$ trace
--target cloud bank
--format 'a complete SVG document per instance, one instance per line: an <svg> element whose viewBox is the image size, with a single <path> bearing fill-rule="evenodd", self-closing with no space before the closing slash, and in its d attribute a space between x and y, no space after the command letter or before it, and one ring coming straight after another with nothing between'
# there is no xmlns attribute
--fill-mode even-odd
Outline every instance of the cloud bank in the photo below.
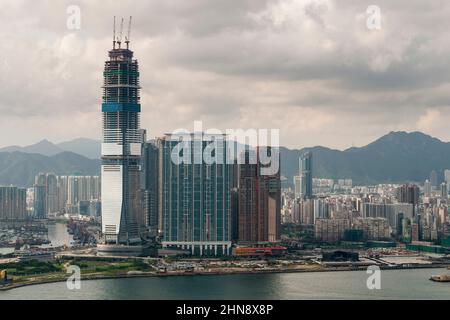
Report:
<svg viewBox="0 0 450 320"><path fill-rule="evenodd" d="M27 144L46 138L56 142L81 136L99 138L102 71L112 39L112 16L133 16L131 47L140 63L142 94L142 127L148 129L148 136L157 136L178 128L192 129L194 120L202 120L205 128L279 128L281 133L280 144L293 148L320 145L342 149L366 144L391 130L420 130L444 140L450 140L450 131L446 127L450 120L450 40L448 36L450 5L448 1L395 1L379 0L375 3L363 1L301 0L249 0L245 1L209 0L177 1L104 0L100 1L3 0L0 12L0 49L2 53L0 60L0 145ZM368 6L374 4L381 8L381 30L369 30L366 25ZM78 5L81 11L81 29L73 30L67 29L68 5Z"/></svg>

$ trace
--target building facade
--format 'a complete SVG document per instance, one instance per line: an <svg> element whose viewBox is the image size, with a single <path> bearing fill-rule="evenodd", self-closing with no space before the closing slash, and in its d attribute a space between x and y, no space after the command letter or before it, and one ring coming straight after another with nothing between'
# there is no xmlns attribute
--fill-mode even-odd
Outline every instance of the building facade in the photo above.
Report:
<svg viewBox="0 0 450 320"><path fill-rule="evenodd" d="M157 236L159 231L158 228L158 194L159 186L158 182L159 164L159 150L155 142L150 141L145 143L144 142L142 157L142 199L143 209L146 219L146 224L149 232L149 236L153 238Z"/></svg>
<svg viewBox="0 0 450 320"><path fill-rule="evenodd" d="M363 203L362 206L362 218L386 218L390 226L396 231L399 226L399 215L401 214L402 219L407 218L412 219L413 217L414 208L413 204L405 203L383 204L385 203Z"/></svg>
<svg viewBox="0 0 450 320"><path fill-rule="evenodd" d="M101 196L100 192L101 188L100 177L98 176L68 176L60 179L63 187L66 187L66 192L61 192L62 195L66 196L66 208L74 207L78 206L80 201L100 200Z"/></svg>
<svg viewBox="0 0 450 320"><path fill-rule="evenodd" d="M400 187L398 191L398 198L399 202L404 203L409 203L415 206L419 203L420 190L418 186L414 184L405 184Z"/></svg>
<svg viewBox="0 0 450 320"><path fill-rule="evenodd" d="M280 170L271 174L261 174L262 167L259 157L260 148L255 150L248 150L242 155L244 158L238 166L238 213L237 217L238 221L238 242L243 243L257 244L275 242L280 240L281 208L281 193ZM272 152L269 147L266 152Z"/></svg>
<svg viewBox="0 0 450 320"><path fill-rule="evenodd" d="M39 185L34 185L33 190L33 218L38 219L43 219L47 218L46 201L46 190L45 186Z"/></svg>
<svg viewBox="0 0 450 320"><path fill-rule="evenodd" d="M22 221L27 219L26 202L26 189L16 187L12 186L0 186L0 221Z"/></svg>
<svg viewBox="0 0 450 320"><path fill-rule="evenodd" d="M44 202L43 204L44 208L45 216L58 212L58 183L57 176L53 173L39 173L35 178L35 185L44 187Z"/></svg>
<svg viewBox="0 0 450 320"><path fill-rule="evenodd" d="M350 221L347 219L317 219L315 223L315 236L316 240L320 241L329 242L338 242L344 239L345 231L350 228Z"/></svg>
<svg viewBox="0 0 450 320"><path fill-rule="evenodd" d="M162 220L163 239L162 244L164 248L174 248L188 250L194 255L227 255L231 253L231 205L232 167L226 162L227 156L226 140L223 135L211 135L201 134L199 138L192 134L181 138L168 135L158 140L158 145L160 157L159 176L160 181L159 200L160 215ZM215 161L206 162L203 156L210 149L211 145L217 143L214 153ZM173 158L172 154L181 155L182 161ZM182 145L182 151L178 149Z"/></svg>
<svg viewBox="0 0 450 320"><path fill-rule="evenodd" d="M301 196L305 199L311 199L313 195L313 174L312 169L313 171L312 158L312 153L308 151L300 157L300 166L301 188Z"/></svg>
<svg viewBox="0 0 450 320"><path fill-rule="evenodd" d="M301 193L301 181L302 183L301 176L299 175L293 177L294 189L294 194L295 198L300 198L302 194Z"/></svg>

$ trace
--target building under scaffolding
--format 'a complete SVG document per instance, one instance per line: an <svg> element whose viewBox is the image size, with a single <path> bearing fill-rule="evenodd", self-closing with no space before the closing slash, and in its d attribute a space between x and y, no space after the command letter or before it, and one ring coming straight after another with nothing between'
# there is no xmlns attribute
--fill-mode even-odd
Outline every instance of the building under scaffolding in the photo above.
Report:
<svg viewBox="0 0 450 320"><path fill-rule="evenodd" d="M113 48L109 53L109 60L105 62L102 111L103 116L102 163L102 185L101 189L102 207L102 232L104 236L105 244L128 245L139 245L141 241L141 232L145 223L139 200L141 150L142 146L142 133L140 127L140 93L138 63L133 57L133 53L129 48L129 30L125 42L125 48L122 47L122 37L123 19L118 37L114 31Z"/></svg>

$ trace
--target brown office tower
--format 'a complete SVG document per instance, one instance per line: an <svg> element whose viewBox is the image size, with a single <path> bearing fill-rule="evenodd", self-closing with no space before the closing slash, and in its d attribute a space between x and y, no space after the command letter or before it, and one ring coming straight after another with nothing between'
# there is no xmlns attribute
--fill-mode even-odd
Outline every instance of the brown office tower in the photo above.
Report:
<svg viewBox="0 0 450 320"><path fill-rule="evenodd" d="M264 171L270 166L261 164L259 149L248 151L247 149L241 156L238 167L238 243L259 244L274 242L278 241L280 237L281 199L281 186L280 181L279 158L278 150L276 150L276 158L274 156L275 149L265 148L268 155L272 155L272 161L277 161L276 171L269 174Z"/></svg>

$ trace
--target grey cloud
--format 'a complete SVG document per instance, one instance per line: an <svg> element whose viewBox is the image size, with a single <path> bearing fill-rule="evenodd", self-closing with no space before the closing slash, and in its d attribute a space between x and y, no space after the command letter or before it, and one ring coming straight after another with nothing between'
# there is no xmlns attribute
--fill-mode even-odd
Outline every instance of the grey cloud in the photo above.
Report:
<svg viewBox="0 0 450 320"><path fill-rule="evenodd" d="M447 108L450 104L450 40L448 36L450 5L447 1L376 1L382 11L382 31L369 31L365 26L367 1L297 0L256 0L240 1L218 0L176 1L105 0L99 1L3 0L0 15L1 27L0 92L0 125L9 130L17 126L16 142L1 134L0 144L31 143L44 137L55 140L88 134L95 138L101 128L92 128L89 117L100 117L102 69L112 38L112 17L133 15L132 48L140 63L143 91L143 124L153 136L181 127L192 127L192 120L201 119L208 125L220 128L253 126L269 128L278 127L282 130L282 143L291 147L320 144L340 148L367 143L373 138L395 129L416 130L418 125L444 139L450 139L450 134L424 125L438 115L449 122ZM81 7L82 30L66 29L66 6L77 3ZM61 124L47 131L39 124L45 119L50 122L63 122L75 117L82 119L67 131ZM168 109L173 113L167 118Z"/></svg>

